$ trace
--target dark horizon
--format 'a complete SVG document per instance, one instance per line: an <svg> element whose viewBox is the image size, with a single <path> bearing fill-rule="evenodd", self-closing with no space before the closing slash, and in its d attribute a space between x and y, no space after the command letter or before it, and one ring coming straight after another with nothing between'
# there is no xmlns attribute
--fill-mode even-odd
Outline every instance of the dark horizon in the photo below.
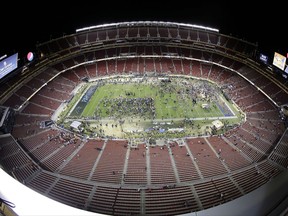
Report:
<svg viewBox="0 0 288 216"><path fill-rule="evenodd" d="M78 7L77 5L65 8L54 7L51 5L44 10L35 10L29 7L25 10L17 12L19 18L14 21L12 17L1 23L3 31L1 36L0 45L0 56L17 52L22 56L35 49L37 43L42 43L61 36L75 33L75 29L96 25L111 23L131 21L165 21L192 24L201 25L219 29L220 33L237 37L253 43L257 43L260 50L268 55L272 55L274 51L278 52L286 56L288 49L288 44L285 37L285 22L281 8L276 13L278 20L275 21L275 26L269 27L272 17L268 17L264 9L244 8L242 5L237 11L235 6L233 10L214 3L216 5L211 5L207 8L203 6L199 5L194 6L176 5L150 7L146 5L142 6L140 5L136 8L130 10L129 7L121 10L122 4L117 12L117 7L112 9L105 7L97 9L93 7L84 8L83 6ZM274 16L270 10L269 15Z"/></svg>

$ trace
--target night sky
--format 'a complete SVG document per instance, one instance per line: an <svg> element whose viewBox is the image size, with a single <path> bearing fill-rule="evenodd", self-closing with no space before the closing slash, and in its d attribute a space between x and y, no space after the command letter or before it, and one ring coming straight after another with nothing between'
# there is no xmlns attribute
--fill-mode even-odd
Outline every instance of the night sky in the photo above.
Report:
<svg viewBox="0 0 288 216"><path fill-rule="evenodd" d="M96 1L92 3L84 2L75 2L71 1L68 6L63 6L61 2L53 2L48 1L39 5L28 3L22 3L15 8L17 3L13 1L5 7L13 11L15 9L14 13L4 18L1 24L0 56L19 52L20 57L35 49L36 44L47 41L51 38L55 38L72 33L78 28L107 23L127 21L165 21L178 22L201 25L219 29L220 33L226 34L230 34L254 43L257 42L260 50L269 55L276 51L284 55L288 52L288 43L287 25L286 10L284 5L277 8L270 5L258 6L247 8L243 5L238 5L234 3L230 5L218 3L199 3L175 1L174 3L168 1L155 5L155 1L134 1L130 3L126 1L122 4L121 2L115 3L111 1L102 3L98 6Z"/></svg>

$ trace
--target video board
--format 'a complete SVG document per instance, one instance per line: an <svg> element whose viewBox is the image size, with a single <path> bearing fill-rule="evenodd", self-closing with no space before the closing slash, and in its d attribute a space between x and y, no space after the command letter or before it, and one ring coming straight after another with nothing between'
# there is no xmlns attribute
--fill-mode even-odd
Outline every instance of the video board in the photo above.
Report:
<svg viewBox="0 0 288 216"><path fill-rule="evenodd" d="M15 70L18 66L18 53L16 53L12 55L7 57L4 59L0 61L0 80L8 74Z"/></svg>

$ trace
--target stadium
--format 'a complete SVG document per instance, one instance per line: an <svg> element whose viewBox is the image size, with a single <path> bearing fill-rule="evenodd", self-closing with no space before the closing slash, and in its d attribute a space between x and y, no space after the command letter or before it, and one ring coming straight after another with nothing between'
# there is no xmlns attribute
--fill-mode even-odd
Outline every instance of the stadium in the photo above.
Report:
<svg viewBox="0 0 288 216"><path fill-rule="evenodd" d="M218 29L183 23L155 21L136 21L106 24L77 29L75 33L37 44L37 51L33 60L10 76L0 86L1 121L0 148L0 165L3 170L19 183L48 198L74 208L101 215L215 215L230 215L238 204L250 202L253 206L253 215L279 215L279 211L287 213L287 187L288 149L287 114L284 110L288 102L287 79L278 79L272 71L259 61L256 44L222 33ZM243 215L240 209L231 215Z"/></svg>

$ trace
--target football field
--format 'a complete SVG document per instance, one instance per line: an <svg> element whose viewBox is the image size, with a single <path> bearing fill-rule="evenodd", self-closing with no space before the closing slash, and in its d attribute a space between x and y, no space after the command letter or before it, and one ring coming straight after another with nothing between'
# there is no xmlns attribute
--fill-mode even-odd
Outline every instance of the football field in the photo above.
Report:
<svg viewBox="0 0 288 216"><path fill-rule="evenodd" d="M89 122L89 127L97 128L99 124L100 126L107 125L107 130L103 129L99 130L105 134L113 132L114 136L116 131L121 129L121 133L129 131L135 133L135 131L142 132L155 127L155 125L160 124L163 130L179 128L187 130L189 127L189 132L195 129L195 124L197 129L202 129L210 125L210 127L213 120L221 120L227 124L234 124L240 121L241 114L231 101L227 100L219 88L214 84L206 80L202 80L175 78L163 79L156 78L142 79L111 79L105 81L88 83L86 88L66 117L67 120L75 120ZM108 129L109 125L113 126ZM121 126L116 128L119 124Z"/></svg>
<svg viewBox="0 0 288 216"><path fill-rule="evenodd" d="M153 109L155 112L155 119L191 118L208 117L219 117L224 116L216 100L209 103L204 100L194 103L191 97L187 94L180 93L179 89L173 88L164 92L161 86L150 84L137 84L133 83L121 84L109 84L111 83L98 87L94 94L89 101L80 116L81 117L90 117L97 116L101 118L114 117L133 117L131 116L140 117L153 118L152 113ZM133 110L141 110L142 107L143 111L133 112ZM149 99L153 101L149 104ZM205 107L206 104L209 108ZM137 102L133 102L134 99Z"/></svg>

